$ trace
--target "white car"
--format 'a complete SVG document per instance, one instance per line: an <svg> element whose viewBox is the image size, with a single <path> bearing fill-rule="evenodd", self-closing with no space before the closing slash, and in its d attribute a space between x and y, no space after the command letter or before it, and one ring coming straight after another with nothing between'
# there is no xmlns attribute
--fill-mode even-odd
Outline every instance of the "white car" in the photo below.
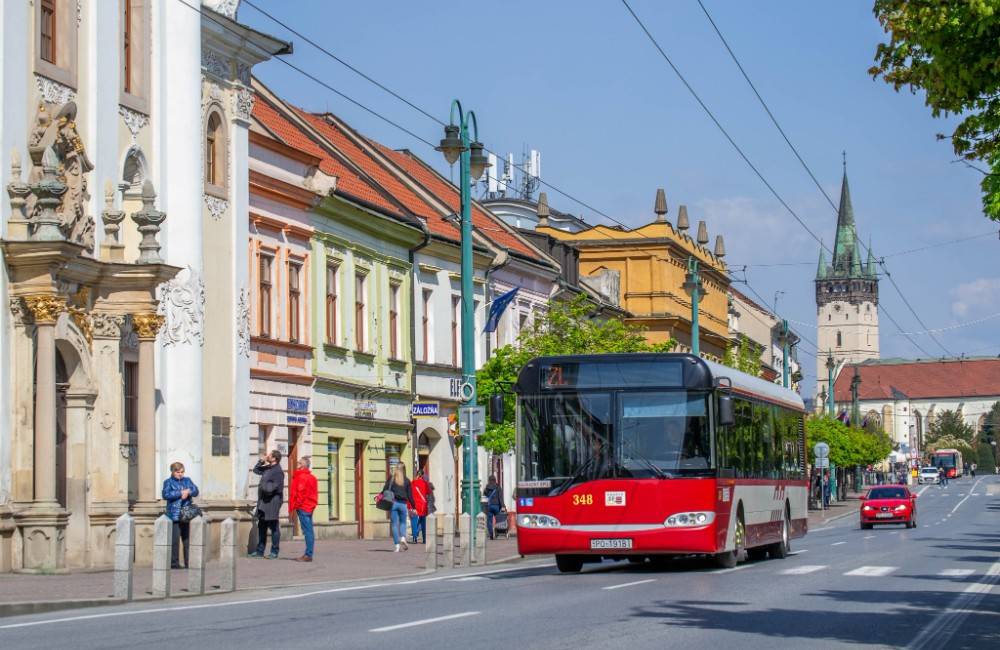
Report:
<svg viewBox="0 0 1000 650"><path fill-rule="evenodd" d="M924 467L920 469L918 476L918 484L931 483L935 484L939 483L939 470L935 467Z"/></svg>

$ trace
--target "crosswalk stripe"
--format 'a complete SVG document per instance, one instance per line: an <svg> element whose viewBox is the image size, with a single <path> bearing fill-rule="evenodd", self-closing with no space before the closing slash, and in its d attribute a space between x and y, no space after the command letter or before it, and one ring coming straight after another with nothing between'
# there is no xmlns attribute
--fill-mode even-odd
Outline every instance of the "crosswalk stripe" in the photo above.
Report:
<svg viewBox="0 0 1000 650"><path fill-rule="evenodd" d="M856 569L849 571L844 574L846 576L881 577L889 574L896 570L899 567L885 566L863 566Z"/></svg>
<svg viewBox="0 0 1000 650"><path fill-rule="evenodd" d="M785 575L802 575L826 569L829 565L804 565L780 571L780 574Z"/></svg>
<svg viewBox="0 0 1000 650"><path fill-rule="evenodd" d="M966 577L975 573L975 569L945 569L938 574L939 576L954 577Z"/></svg>

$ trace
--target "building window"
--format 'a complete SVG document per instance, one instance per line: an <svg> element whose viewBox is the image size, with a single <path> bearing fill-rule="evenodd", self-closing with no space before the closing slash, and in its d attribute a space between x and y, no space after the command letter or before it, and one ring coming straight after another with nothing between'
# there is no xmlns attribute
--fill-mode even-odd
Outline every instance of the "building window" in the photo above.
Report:
<svg viewBox="0 0 1000 650"><path fill-rule="evenodd" d="M213 456L230 456L230 417L212 416L211 452Z"/></svg>
<svg viewBox="0 0 1000 650"><path fill-rule="evenodd" d="M222 157L221 153L222 147L221 119L218 113L214 112L209 117L206 133L205 148L205 182L211 186L220 187L222 178L221 167Z"/></svg>
<svg viewBox="0 0 1000 650"><path fill-rule="evenodd" d="M147 101L148 97L150 25L149 16L149 0L120 0L122 21L121 30L121 92L120 103L145 114L149 112Z"/></svg>
<svg viewBox="0 0 1000 650"><path fill-rule="evenodd" d="M288 268L288 334L290 342L297 342L301 339L300 324L301 294L301 264L295 263L289 263Z"/></svg>
<svg viewBox="0 0 1000 650"><path fill-rule="evenodd" d="M366 351L365 325L366 317L366 305L365 298L366 278L364 273L356 273L355 278L355 317L354 321L355 335L355 349L358 351Z"/></svg>
<svg viewBox="0 0 1000 650"><path fill-rule="evenodd" d="M422 316L421 320L422 336L422 348L421 359L426 363L431 363L431 350L430 331L431 307L432 291L426 289L422 291Z"/></svg>
<svg viewBox="0 0 1000 650"><path fill-rule="evenodd" d="M258 455L262 457L266 455L268 451L268 442L269 426L265 425L258 425Z"/></svg>
<svg viewBox="0 0 1000 650"><path fill-rule="evenodd" d="M132 75L134 70L132 43L132 33L133 3L129 0L124 0L123 5L124 12L123 21L123 33L122 52L123 74L122 84L124 92L129 93L132 91L133 85Z"/></svg>
<svg viewBox="0 0 1000 650"><path fill-rule="evenodd" d="M842 335L840 331L838 331L836 335L836 344L837 348L842 346Z"/></svg>
<svg viewBox="0 0 1000 650"><path fill-rule="evenodd" d="M336 265L328 265L326 271L326 338L327 342L334 345L338 343L337 332L337 327L338 323L337 314L337 306L338 288L337 284L338 276L338 269Z"/></svg>
<svg viewBox="0 0 1000 650"><path fill-rule="evenodd" d="M452 365L456 367L460 365L459 353L460 345L460 337L459 324L461 305L461 297L452 295L451 324L452 358Z"/></svg>
<svg viewBox="0 0 1000 650"><path fill-rule="evenodd" d="M258 296L259 300L258 311L259 318L258 325L259 335L263 337L271 337L272 275L273 256L261 254L259 260L259 277Z"/></svg>
<svg viewBox="0 0 1000 650"><path fill-rule="evenodd" d="M124 420L126 432L134 433L138 431L138 363L131 361L125 361L123 365L123 376Z"/></svg>
<svg viewBox="0 0 1000 650"><path fill-rule="evenodd" d="M400 285L393 282L390 286L389 317L389 357L392 359L399 359L399 301Z"/></svg>
<svg viewBox="0 0 1000 650"><path fill-rule="evenodd" d="M57 64L56 45L57 28L56 5L56 0L41 0L39 33L40 45L40 56L43 60L53 64Z"/></svg>

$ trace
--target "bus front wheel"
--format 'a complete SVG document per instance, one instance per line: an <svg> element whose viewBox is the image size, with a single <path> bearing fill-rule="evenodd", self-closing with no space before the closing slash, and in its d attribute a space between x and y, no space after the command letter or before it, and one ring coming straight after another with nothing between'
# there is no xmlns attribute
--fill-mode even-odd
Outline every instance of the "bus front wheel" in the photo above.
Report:
<svg viewBox="0 0 1000 650"><path fill-rule="evenodd" d="M565 555L556 555L556 564L560 573L577 573L581 571L583 563L583 561L579 556Z"/></svg>
<svg viewBox="0 0 1000 650"><path fill-rule="evenodd" d="M746 555L745 545L746 541L745 526L742 508L739 509L737 516L736 525L734 533L734 549L730 551L718 554L714 557L717 565L722 568L735 568L739 563L745 559Z"/></svg>

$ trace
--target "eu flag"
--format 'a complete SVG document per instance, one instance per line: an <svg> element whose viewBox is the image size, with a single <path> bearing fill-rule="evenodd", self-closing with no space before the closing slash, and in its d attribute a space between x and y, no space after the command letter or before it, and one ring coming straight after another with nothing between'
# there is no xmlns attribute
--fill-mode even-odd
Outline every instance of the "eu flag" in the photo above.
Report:
<svg viewBox="0 0 1000 650"><path fill-rule="evenodd" d="M484 333L492 332L496 331L499 321L510 302L513 300L520 287L515 288L497 298L492 302L487 320L484 329Z"/></svg>

